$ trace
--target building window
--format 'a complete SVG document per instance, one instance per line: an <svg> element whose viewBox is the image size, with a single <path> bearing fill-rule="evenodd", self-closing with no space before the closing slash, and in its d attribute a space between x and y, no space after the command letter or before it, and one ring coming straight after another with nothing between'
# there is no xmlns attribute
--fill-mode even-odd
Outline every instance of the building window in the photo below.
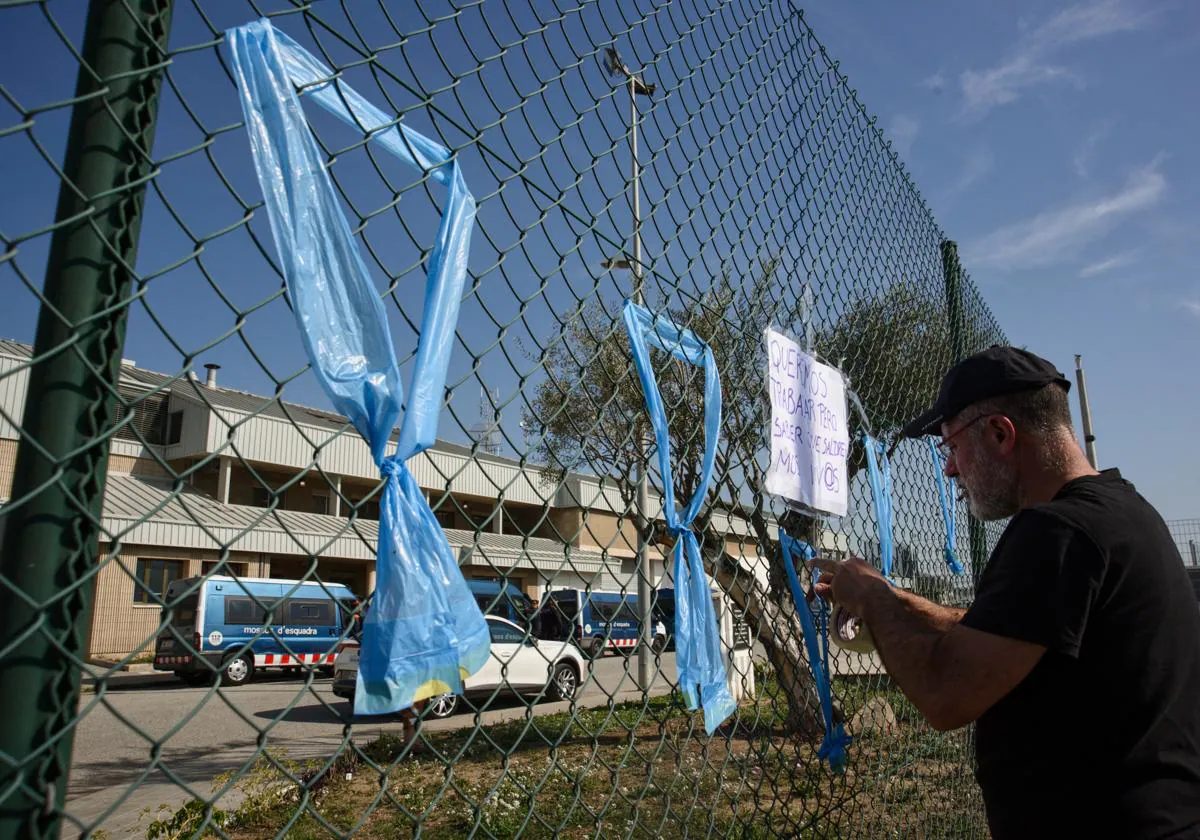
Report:
<svg viewBox="0 0 1200 840"><path fill-rule="evenodd" d="M167 445L172 445L180 443L182 435L183 410L171 412L168 417L166 441Z"/></svg>
<svg viewBox="0 0 1200 840"><path fill-rule="evenodd" d="M133 599L135 603L156 603L154 595L161 597L165 594L170 584L183 576L183 561L159 559L138 559L136 567L137 582L134 586Z"/></svg>
<svg viewBox="0 0 1200 840"><path fill-rule="evenodd" d="M330 496L327 494L312 493L312 512L321 515L328 515L330 512Z"/></svg>
<svg viewBox="0 0 1200 840"><path fill-rule="evenodd" d="M114 435L116 438L130 440L153 445L163 445L167 433L168 405L167 397L159 394L149 395L124 388L118 388L120 399L116 407L115 422L119 425Z"/></svg>
<svg viewBox="0 0 1200 840"><path fill-rule="evenodd" d="M248 576L248 564L244 562L238 562L226 561L225 564L218 569L219 561L202 561L202 574L206 576L210 574L234 575L238 577L244 577Z"/></svg>
<svg viewBox="0 0 1200 840"><path fill-rule="evenodd" d="M443 506L434 511L435 518L439 524L443 529L453 529L455 526L455 512L453 508L449 506Z"/></svg>
<svg viewBox="0 0 1200 840"><path fill-rule="evenodd" d="M378 500L375 498L368 500L353 500L352 503L356 509L355 514L357 518L373 520L379 520L380 508Z"/></svg>
<svg viewBox="0 0 1200 840"><path fill-rule="evenodd" d="M269 506L271 499L271 495L269 490L261 486L257 486L252 489L252 505L257 507L264 508ZM283 508L282 501L277 507Z"/></svg>

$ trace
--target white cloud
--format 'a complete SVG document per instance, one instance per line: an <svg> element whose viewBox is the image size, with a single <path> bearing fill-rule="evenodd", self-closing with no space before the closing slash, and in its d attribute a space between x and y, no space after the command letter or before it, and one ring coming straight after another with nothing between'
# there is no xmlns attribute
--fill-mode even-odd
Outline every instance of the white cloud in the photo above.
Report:
<svg viewBox="0 0 1200 840"><path fill-rule="evenodd" d="M935 93L940 93L945 89L946 83L946 79L943 72L940 70L920 82L920 86L928 89Z"/></svg>
<svg viewBox="0 0 1200 840"><path fill-rule="evenodd" d="M964 71L960 78L965 114L980 117L993 108L1015 102L1025 89L1058 80L1073 79L1080 83L1080 77L1065 67L1050 63L1051 58L1065 47L1117 33L1137 29L1147 22L1150 14L1144 9L1135 9L1127 0L1094 0L1066 8L1040 25L1022 27L1021 35L1002 62L990 68Z"/></svg>
<svg viewBox="0 0 1200 840"><path fill-rule="evenodd" d="M1133 262L1137 254L1136 251L1131 250L1091 263L1083 267L1078 274L1080 278L1091 277L1129 265Z"/></svg>
<svg viewBox="0 0 1200 840"><path fill-rule="evenodd" d="M1090 173L1091 162L1099 143L1105 139L1114 126L1114 121L1107 120L1094 126L1084 139L1073 160L1073 167L1080 178L1087 178Z"/></svg>
<svg viewBox="0 0 1200 840"><path fill-rule="evenodd" d="M989 173L994 165L994 154L989 148L980 146L969 153L963 158L963 166L958 178L947 190L944 200L949 201L965 191Z"/></svg>
<svg viewBox="0 0 1200 840"><path fill-rule="evenodd" d="M1200 299L1190 300L1185 299L1181 302L1184 307L1193 314L1200 318Z"/></svg>
<svg viewBox="0 0 1200 840"><path fill-rule="evenodd" d="M907 158L920 131L920 123L916 118L903 114L897 114L891 121L887 134L898 156L902 159Z"/></svg>
<svg viewBox="0 0 1200 840"><path fill-rule="evenodd" d="M974 265L987 265L1007 270L1044 266L1078 261L1082 250L1109 231L1115 224L1130 215L1155 205L1166 192L1167 182L1159 167L1163 159L1161 155L1149 164L1133 172L1123 189L1108 196L1042 212L1031 218L998 229L964 249Z"/></svg>

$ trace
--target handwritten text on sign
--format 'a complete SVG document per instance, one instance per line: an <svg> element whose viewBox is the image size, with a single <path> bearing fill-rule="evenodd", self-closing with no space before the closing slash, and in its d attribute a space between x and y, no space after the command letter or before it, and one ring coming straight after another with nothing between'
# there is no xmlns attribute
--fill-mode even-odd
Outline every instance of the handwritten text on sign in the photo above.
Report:
<svg viewBox="0 0 1200 840"><path fill-rule="evenodd" d="M785 336L768 329L766 333L771 414L771 460L766 479L766 491L833 515L844 516L849 511L846 463L849 447L846 398L843 378L839 371L815 360Z"/></svg>

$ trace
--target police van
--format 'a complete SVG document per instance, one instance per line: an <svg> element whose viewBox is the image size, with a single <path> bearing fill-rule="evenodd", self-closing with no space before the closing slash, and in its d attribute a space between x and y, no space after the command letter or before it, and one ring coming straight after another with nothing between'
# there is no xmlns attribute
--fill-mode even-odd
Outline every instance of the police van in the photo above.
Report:
<svg viewBox="0 0 1200 840"><path fill-rule="evenodd" d="M545 600L538 617L541 637L545 639L571 641L595 659L611 649L628 656L638 645L641 623L638 606L638 595L629 593L565 588L547 592ZM666 628L660 617L654 616L652 647L656 652L662 650L667 640Z"/></svg>
<svg viewBox="0 0 1200 840"><path fill-rule="evenodd" d="M497 580L471 579L467 581L468 587L483 614L498 616L521 626L529 627L535 614L531 599L514 584L506 582L502 584Z"/></svg>
<svg viewBox="0 0 1200 840"><path fill-rule="evenodd" d="M276 667L332 669L338 644L356 620L357 596L344 584L213 575L207 578L190 578L173 581L165 594L170 622L157 638L154 661L155 670L173 672L188 684L206 684L219 672L222 685L240 685L248 682L259 669Z"/></svg>

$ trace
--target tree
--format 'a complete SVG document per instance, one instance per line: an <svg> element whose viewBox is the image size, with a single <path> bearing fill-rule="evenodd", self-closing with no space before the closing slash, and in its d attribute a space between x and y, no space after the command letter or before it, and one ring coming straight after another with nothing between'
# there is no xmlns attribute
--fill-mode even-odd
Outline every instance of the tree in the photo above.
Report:
<svg viewBox="0 0 1200 840"><path fill-rule="evenodd" d="M716 477L697 526L703 531L705 561L710 573L757 632L788 699L788 729L805 733L820 732L818 706L784 569L771 533L773 522L763 491L769 448L769 407L762 381L766 366L764 331L768 324L793 324L799 313L801 297L780 276L778 261L764 261L750 283L740 287L725 276L690 306L668 312L675 322L689 327L711 346L721 375L724 411ZM527 433L534 433L533 454L543 462L546 481L558 482L570 471L584 469L615 478L627 505L633 504L635 467L642 457L639 441L651 431L623 322L597 302L569 324L563 339L544 354L546 377L536 388L525 417ZM949 335L943 308L908 284L898 283L877 294L854 299L842 314L828 313L829 326L816 332L815 352L844 371L865 408L872 433L885 439L930 404L949 361ZM677 502L683 504L697 486L703 441L703 376L697 369L677 363L655 350L651 356L667 413ZM724 536L712 523L717 510L745 517L754 531L759 553L769 569L765 587L741 559L724 551ZM789 508L776 524L792 534L818 545L819 520ZM857 435L864 423L852 411L850 476L866 462Z"/></svg>

